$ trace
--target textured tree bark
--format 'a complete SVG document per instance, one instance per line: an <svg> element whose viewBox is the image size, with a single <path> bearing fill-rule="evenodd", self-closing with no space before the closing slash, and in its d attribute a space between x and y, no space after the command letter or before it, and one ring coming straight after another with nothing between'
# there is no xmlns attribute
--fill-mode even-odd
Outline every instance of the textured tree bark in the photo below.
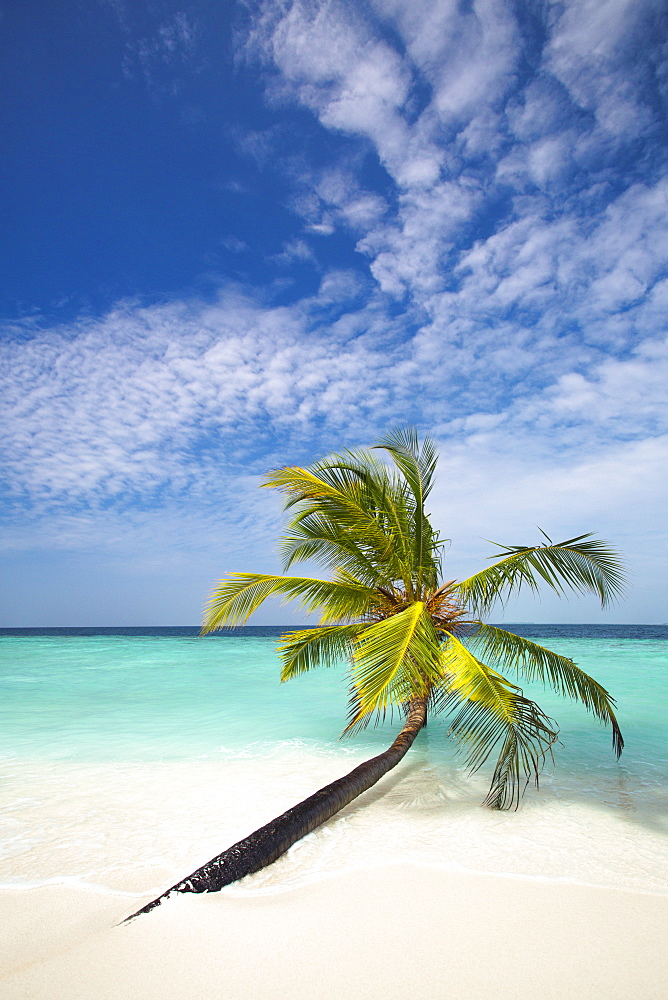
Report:
<svg viewBox="0 0 668 1000"><path fill-rule="evenodd" d="M414 699L410 704L405 724L391 746L381 754L363 763L344 776L326 786L220 854L124 920L125 922L156 907L173 892L214 892L269 865L286 852L294 843L314 830L369 788L400 762L410 748L419 731L426 724L427 710L427 699Z"/></svg>

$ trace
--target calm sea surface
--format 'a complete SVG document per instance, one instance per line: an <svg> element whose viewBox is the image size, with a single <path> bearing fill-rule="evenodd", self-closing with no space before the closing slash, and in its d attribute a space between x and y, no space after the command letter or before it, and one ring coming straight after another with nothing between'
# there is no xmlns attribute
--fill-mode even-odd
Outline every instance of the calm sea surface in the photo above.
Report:
<svg viewBox="0 0 668 1000"><path fill-rule="evenodd" d="M282 628L248 627L199 640L197 628L2 629L0 638L0 884L25 887L54 880L132 894L164 886L391 742L399 721L340 742L347 702L345 669L318 670L281 686L275 645ZM662 891L668 888L668 626L511 625L506 627L572 658L615 696L626 748L619 763L612 754L610 733L581 707L534 686L523 687L559 723L561 744L537 791L530 787L518 812L499 814L480 808L492 770L469 777L445 735L448 724L434 717L400 766L372 790L270 868L226 892L278 891L349 868L387 864L399 858L419 864Z"/></svg>

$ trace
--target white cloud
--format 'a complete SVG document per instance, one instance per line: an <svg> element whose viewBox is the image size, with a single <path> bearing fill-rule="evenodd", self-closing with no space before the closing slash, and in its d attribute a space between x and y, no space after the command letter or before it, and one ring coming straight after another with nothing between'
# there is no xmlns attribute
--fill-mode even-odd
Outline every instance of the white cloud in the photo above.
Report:
<svg viewBox="0 0 668 1000"><path fill-rule="evenodd" d="M471 116L481 105L494 105L514 82L522 50L522 41L518 26L507 5L497 0L477 0L467 8L451 0L438 3L422 0L407 5L399 0L376 0L374 5L380 14L391 17L401 33L411 59L434 88L434 110L447 121Z"/></svg>
<svg viewBox="0 0 668 1000"><path fill-rule="evenodd" d="M583 375L567 370L541 391L527 391L491 413L462 408L456 384L469 367L464 360L455 371L426 370L417 340L411 349L345 324L329 329L325 340L306 327L303 310L272 310L230 293L230 300L150 309L126 306L99 324L49 335L30 343L34 368L24 368L5 426L15 428L3 453L16 496L30 495L37 504L14 525L10 516L3 544L6 554L47 550L88 553L116 574L125 558L137 579L157 573L175 580L176 592L203 595L216 576L230 569L272 569L280 518L278 498L257 489L260 472L274 465L311 459L331 449L370 441L396 418L411 413L440 440L442 457L432 508L435 523L453 539L446 570L456 576L473 571L490 552L484 537L512 543L533 539L537 523L557 538L594 529L625 550L636 577L629 603L611 611L613 620L663 616L643 579L661 573L668 445L665 397L668 351L657 341L645 341L631 358L606 359ZM528 601L514 606L513 618L590 619L598 612L587 604L560 610L548 601L535 607ZM327 276L319 304L335 299L350 278L344 273ZM488 379L500 373L498 350L483 369ZM357 317L364 327L371 322L369 311Z"/></svg>
<svg viewBox="0 0 668 1000"><path fill-rule="evenodd" d="M547 35L542 62L530 34L504 3L481 0L465 10L452 2L402 4L392 0L376 0L375 14L401 38L405 52L395 51L355 5L332 2L265 4L248 47L274 67L273 88L285 100L295 100L311 109L325 128L345 131L369 141L396 186L397 208L393 211L372 192L360 190L351 170L334 167L319 178L302 175L303 191L296 203L314 232L330 234L341 224L359 231L357 249L369 258L370 271L384 292L402 300L407 294L433 314L451 311L459 317L484 310L499 318L511 308L541 310L555 327L567 302L565 328L577 324L591 342L628 340L639 314L625 324L607 324L611 313L638 305L668 264L665 186L646 182L615 192L609 184L610 168L620 142L633 142L647 120L646 71L628 74L637 54L638 33L653 10L651 1L640 8L614 0L603 4L572 4L543 25ZM471 236L509 184L516 196L490 236L472 245ZM452 274L462 274L486 253L485 267L464 280L458 296L439 299ZM524 87L518 85L521 61L529 55L536 69ZM633 127L622 125L626 107L633 108ZM607 135L613 129L617 146L610 147ZM543 198L529 195L535 187L544 192Z"/></svg>
<svg viewBox="0 0 668 1000"><path fill-rule="evenodd" d="M294 261L310 262L317 266L317 259L312 249L305 240L301 239L287 241L280 253L273 255L272 260L283 265L289 265Z"/></svg>
<svg viewBox="0 0 668 1000"><path fill-rule="evenodd" d="M35 321L7 334L0 372L6 490L17 511L24 502L36 512L28 530L13 527L16 548L48 540L38 512L51 511L51 545L86 546L99 534L113 546L140 544L151 529L169 552L211 534L221 523L228 557L248 551L249 569L266 559L275 508L254 500L254 475L269 465L310 459L335 448L367 441L389 425L411 419L443 441L444 469L436 500L440 524L456 523L459 537L517 530L536 522L557 534L596 528L627 541L638 566L650 530L657 530L665 497L666 310L668 299L668 193L656 108L667 93L657 48L639 58L639 46L659 8L653 0L588 0L532 10L529 20L502 1L374 0L367 6L335 0L272 0L258 6L245 51L259 59L274 107L289 101L309 110L323 129L346 140L325 167L310 164L302 151L283 167L296 187L291 206L305 230L286 239L273 264L325 261L328 238L336 232L356 245L358 266L323 267L318 292L278 308L267 292L224 286L215 301L191 300L148 306L126 301L104 316L42 331ZM133 53L147 74L191 59L195 28L184 18L162 23ZM270 169L280 126L235 138L262 169ZM383 182L375 188L363 166L370 152ZM146 510L148 504L162 513L161 528ZM479 552L462 548L462 563ZM142 559L156 558L148 541ZM246 247L232 235L229 249Z"/></svg>
<svg viewBox="0 0 668 1000"><path fill-rule="evenodd" d="M386 356L378 348L380 339L373 330L342 344L307 328L307 303L290 308L266 308L230 290L218 303L179 303L148 308L126 304L102 319L37 335L27 342L5 343L2 405L7 438L3 456L8 486L17 494L27 489L34 498L123 498L124 494L151 495L162 488L174 493L190 487L201 473L199 450L209 448L208 437L227 452L226 438L263 452L283 426L293 435L309 437L309 423L320 419L331 425L365 426L376 391L392 391L392 349ZM334 271L324 277L314 323L322 323L322 311L345 295L355 296L360 289L358 276ZM331 412L334 406L343 408L337 417Z"/></svg>
<svg viewBox="0 0 668 1000"><path fill-rule="evenodd" d="M616 136L633 137L640 135L652 124L653 116L650 106L639 95L638 84L650 70L641 57L649 16L659 7L651 2L639 3L635 0L586 0L564 6L555 26L547 51L547 67L565 85L576 104L593 112L600 127Z"/></svg>
<svg viewBox="0 0 668 1000"><path fill-rule="evenodd" d="M585 445L607 434L623 439L665 431L666 409L661 387L668 371L664 341L647 337L630 357L594 359L585 349L563 353L559 339L537 337L534 330L468 330L464 339L446 341L438 322L425 325L410 341L402 333L405 316L394 322L378 300L364 298L360 307L341 310L365 291L356 272L330 271L323 278L318 296L290 307L269 307L228 288L215 303L195 302L149 307L124 305L98 321L35 335L28 341L6 343L3 350L4 480L16 497L27 492L45 504L60 498L95 504L190 492L237 462L246 449L261 463L277 453L276 436L282 439L281 450L309 448L343 434L357 442L388 423L406 419L428 420L470 433L473 419L519 424L560 448L559 431L570 441L572 424ZM533 383L508 387L524 371L533 371ZM522 266L512 278L525 280Z"/></svg>
<svg viewBox="0 0 668 1000"><path fill-rule="evenodd" d="M442 446L441 472L431 504L434 520L452 540L443 569L447 577L463 577L479 569L496 550L485 539L505 544L533 544L540 540L538 525L558 541L590 530L611 543L621 552L629 573L628 595L605 615L611 621L666 621L667 607L664 588L656 582L664 579L667 537L665 525L666 471L668 464L668 436L630 443L612 443L602 452L577 456L570 451L546 455L531 437L511 426L486 434L462 435ZM544 595L539 600L527 594L505 610L505 621L600 621L601 613L595 601L578 598L566 602Z"/></svg>
<svg viewBox="0 0 668 1000"><path fill-rule="evenodd" d="M177 92L180 88L180 74L185 66L191 65L196 59L198 23L184 11L177 11L165 18L155 22L150 32L138 37L134 36L131 30L127 9L112 3L122 29L129 35L123 66L124 75L129 78L139 75L144 81L150 93L156 97L166 91ZM192 115L197 109L189 109Z"/></svg>

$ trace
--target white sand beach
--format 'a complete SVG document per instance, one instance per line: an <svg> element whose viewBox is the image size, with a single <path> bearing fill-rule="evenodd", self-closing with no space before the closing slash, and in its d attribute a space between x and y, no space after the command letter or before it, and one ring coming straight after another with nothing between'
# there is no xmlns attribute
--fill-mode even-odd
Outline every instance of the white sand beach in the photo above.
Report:
<svg viewBox="0 0 668 1000"><path fill-rule="evenodd" d="M252 663L272 680L264 710L246 706L244 725L264 738L259 742L232 740L222 711L212 715L203 745L186 707L196 712L220 671L215 647L209 674L199 675L202 646L196 645L197 671L174 642L175 667L164 666L166 638L114 644L84 665L58 647L51 660L53 697L40 705L44 652L34 658L34 696L18 695L14 715L7 709L0 803L0 996L4 1000L212 1000L313 1000L393 1000L415 994L423 1000L557 1000L667 1000L668 972L665 943L668 924L668 806L662 702L665 672L663 651L618 653L620 669L644 678L622 764L611 761L608 732L595 730L596 745L581 738L578 717L564 731L565 746L558 762L525 797L518 812L481 809L490 775L469 773L443 750L443 731L431 724L397 768L263 871L212 895L175 895L158 908L123 926L120 921L230 845L372 755L373 743L331 743L329 717L313 692L299 717L299 698L284 704L286 732L299 720L309 736L288 739L272 728L287 687L275 685L273 640L267 640ZM69 661L90 684L85 713L72 701L70 730L63 730L60 690L67 690ZM155 691L155 670L184 686L150 708L138 695ZM131 741L143 718L156 725L142 742ZM244 691L245 661L234 657L242 676L230 693ZM108 709L108 715L90 715L90 704Z"/></svg>
<svg viewBox="0 0 668 1000"><path fill-rule="evenodd" d="M136 898L57 885L0 893L1 952L0 996L5 1000L116 1000L130 996L159 1000L206 1000L210 998L284 1000L390 1000L412 994L427 1000L512 1000L570 997L613 1000L664 1000L668 993L668 895L499 876L446 872L415 865L395 865L341 874L285 892L259 895L175 895L154 911L119 927L119 921L138 906Z"/></svg>

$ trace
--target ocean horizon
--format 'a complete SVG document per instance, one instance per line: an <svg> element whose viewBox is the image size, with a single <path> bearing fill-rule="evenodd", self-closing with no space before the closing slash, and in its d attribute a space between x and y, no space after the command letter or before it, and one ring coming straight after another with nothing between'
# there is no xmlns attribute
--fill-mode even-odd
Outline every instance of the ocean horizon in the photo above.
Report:
<svg viewBox="0 0 668 1000"><path fill-rule="evenodd" d="M257 634L278 635L290 630L313 628L318 626L305 624L273 624L261 625L226 626L217 631L201 637L201 625L85 626L0 626L0 638L4 635L11 636L67 633L84 635L99 634L156 635L160 633L177 636L200 637L208 640L232 635ZM549 623L530 621L516 622L494 622L494 624L525 636L542 635L594 637L598 635L615 635L628 638L648 638L653 636L668 639L668 623Z"/></svg>
<svg viewBox="0 0 668 1000"><path fill-rule="evenodd" d="M398 718L341 741L347 706L345 669L321 669L280 685L276 638L295 626L247 626L200 638L198 626L0 628L0 754L2 814L0 820L0 885L19 889L58 882L135 895L165 887L322 786L388 746L400 725ZM543 643L574 660L612 692L627 745L619 762L613 756L610 733L581 706L534 685L522 686L560 726L560 742L536 789L529 786L517 812L500 813L481 808L493 766L469 775L447 735L447 721L433 716L402 763L367 793L267 869L224 891L230 893L279 892L349 870L408 861L422 866L663 892L668 884L668 771L666 665L668 625L505 623L504 627Z"/></svg>

